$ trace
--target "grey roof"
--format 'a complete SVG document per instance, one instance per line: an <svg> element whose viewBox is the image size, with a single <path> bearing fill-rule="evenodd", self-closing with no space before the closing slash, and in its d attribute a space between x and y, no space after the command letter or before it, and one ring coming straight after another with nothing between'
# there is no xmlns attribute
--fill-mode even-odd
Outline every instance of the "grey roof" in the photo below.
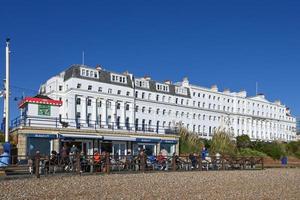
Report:
<svg viewBox="0 0 300 200"><path fill-rule="evenodd" d="M169 87L169 92L165 92L157 90L156 87L156 83L161 83L153 80L149 80L149 88L147 88L136 86L136 88L143 90L154 92L165 94L167 94L177 96L188 98L191 98L190 90L191 89L187 88L188 92L187 95L177 94L175 91L175 85L171 84L167 84Z"/></svg>
<svg viewBox="0 0 300 200"><path fill-rule="evenodd" d="M73 65L65 71L64 80L65 81L73 77L74 78L79 78L88 80L101 82L111 84L123 86L132 88L132 81L129 75L123 75L127 77L127 84L124 84L116 82L112 82L110 77L111 72L106 71L102 70L99 71L99 76L96 80L96 78L94 78L83 76L80 75L80 67L88 68L92 69L91 67L84 65Z"/></svg>
<svg viewBox="0 0 300 200"><path fill-rule="evenodd" d="M97 79L89 77L81 76L80 73L80 67L89 68L93 69L90 66L74 64L76 65L73 65L65 71L64 80L65 81L73 77L74 78L79 78L88 80L101 82L111 84L123 86L132 88L133 86L132 81L133 83L133 81L129 75L124 75L127 76L127 84L124 84L116 82L112 82L110 77L113 72L109 72L104 70L100 70L99 72L99 76ZM156 83L160 83L158 82L153 80L149 80L149 88L145 88L136 86L136 88L143 90L160 93L189 98L191 98L191 93L189 88L187 88L188 92L187 95L183 95L175 93L175 85L173 84L168 84L169 86L169 92L165 92L157 90L156 87ZM118 74L120 73L115 73Z"/></svg>

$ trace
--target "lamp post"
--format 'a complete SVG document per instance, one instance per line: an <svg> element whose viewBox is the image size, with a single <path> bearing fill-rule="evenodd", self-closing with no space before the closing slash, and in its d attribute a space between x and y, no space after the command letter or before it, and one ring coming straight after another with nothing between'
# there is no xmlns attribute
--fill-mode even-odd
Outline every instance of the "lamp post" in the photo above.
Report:
<svg viewBox="0 0 300 200"><path fill-rule="evenodd" d="M10 52L9 47L10 40L8 37L6 40L6 71L5 88L5 142L8 143L9 141L9 106L9 101L10 87L9 82L10 84L10 75L9 70L10 66L10 55L9 57Z"/></svg>

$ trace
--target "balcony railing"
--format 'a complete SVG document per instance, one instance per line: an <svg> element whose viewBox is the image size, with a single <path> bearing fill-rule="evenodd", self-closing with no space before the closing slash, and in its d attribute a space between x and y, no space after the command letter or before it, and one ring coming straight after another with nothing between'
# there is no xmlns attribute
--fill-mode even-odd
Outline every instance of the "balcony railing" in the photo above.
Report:
<svg viewBox="0 0 300 200"><path fill-rule="evenodd" d="M16 128L21 126L26 127L62 128L68 129L68 128L88 130L108 130L112 131L135 132L154 133L161 134L178 134L179 132L177 127L161 126L145 124L137 124L116 122L98 121L78 119L54 118L47 117L25 116L27 117L21 116L11 121L11 128Z"/></svg>

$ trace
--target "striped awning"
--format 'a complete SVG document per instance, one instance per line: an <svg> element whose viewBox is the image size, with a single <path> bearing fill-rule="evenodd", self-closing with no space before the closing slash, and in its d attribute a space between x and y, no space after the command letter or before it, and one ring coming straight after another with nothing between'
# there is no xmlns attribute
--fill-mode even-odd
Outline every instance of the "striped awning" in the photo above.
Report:
<svg viewBox="0 0 300 200"><path fill-rule="evenodd" d="M62 101L58 100L48 99L39 98L31 97L26 97L20 102L19 107L19 108L23 108L27 103L31 103L44 104L49 105L60 106L62 105Z"/></svg>

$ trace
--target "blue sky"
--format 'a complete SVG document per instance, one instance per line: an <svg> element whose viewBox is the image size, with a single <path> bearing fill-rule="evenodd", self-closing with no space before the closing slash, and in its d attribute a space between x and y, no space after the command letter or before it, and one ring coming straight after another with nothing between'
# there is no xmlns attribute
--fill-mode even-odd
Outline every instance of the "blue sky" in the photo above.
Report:
<svg viewBox="0 0 300 200"><path fill-rule="evenodd" d="M85 50L85 63L92 66L99 64L103 65L107 70L122 72L127 70L138 76L151 75L153 79L179 81L186 75L193 84L209 87L213 84L217 84L220 89L229 88L234 92L245 88L250 96L255 95L255 82L259 82L259 92L264 93L269 100L279 99L285 104L290 107L295 115L300 116L299 102L300 72L300 1L252 1L170 1L166 0L130 1L68 1L0 0L0 78L4 78L5 56L5 37L11 37L11 73L12 97L20 97L23 92L27 95L34 95L40 84L52 76L62 71L72 64L82 62L82 51ZM18 114L16 102L12 101L12 118ZM0 103L1 112L3 103Z"/></svg>

